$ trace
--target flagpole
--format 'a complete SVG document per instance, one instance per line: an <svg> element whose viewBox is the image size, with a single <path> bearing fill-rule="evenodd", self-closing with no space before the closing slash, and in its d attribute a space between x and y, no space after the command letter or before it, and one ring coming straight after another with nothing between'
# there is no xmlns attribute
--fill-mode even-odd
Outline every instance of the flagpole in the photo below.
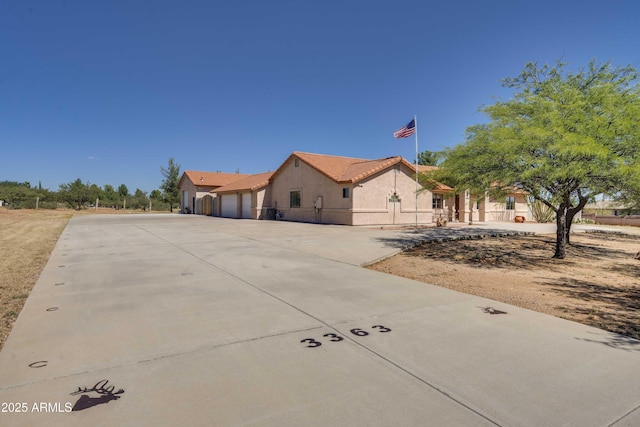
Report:
<svg viewBox="0 0 640 427"><path fill-rule="evenodd" d="M418 132L417 119L417 115L414 115L415 131L415 152L416 150L415 159L415 164L416 174L415 179L416 183L415 200L415 209L416 227L417 230L418 226Z"/></svg>

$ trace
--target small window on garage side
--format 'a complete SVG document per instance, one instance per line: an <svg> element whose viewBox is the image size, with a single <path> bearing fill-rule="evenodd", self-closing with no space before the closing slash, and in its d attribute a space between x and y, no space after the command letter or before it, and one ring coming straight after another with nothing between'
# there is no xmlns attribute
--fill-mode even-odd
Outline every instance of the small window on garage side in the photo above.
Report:
<svg viewBox="0 0 640 427"><path fill-rule="evenodd" d="M345 186L342 190L342 197L345 198L349 198L350 196L350 188L346 187Z"/></svg>
<svg viewBox="0 0 640 427"><path fill-rule="evenodd" d="M509 210L515 210L515 196L507 196L506 199L506 209Z"/></svg>
<svg viewBox="0 0 640 427"><path fill-rule="evenodd" d="M290 208L300 208L301 206L301 192L298 190L294 191L290 191Z"/></svg>
<svg viewBox="0 0 640 427"><path fill-rule="evenodd" d="M294 159L294 167L299 167L299 159L295 158L297 159Z"/></svg>

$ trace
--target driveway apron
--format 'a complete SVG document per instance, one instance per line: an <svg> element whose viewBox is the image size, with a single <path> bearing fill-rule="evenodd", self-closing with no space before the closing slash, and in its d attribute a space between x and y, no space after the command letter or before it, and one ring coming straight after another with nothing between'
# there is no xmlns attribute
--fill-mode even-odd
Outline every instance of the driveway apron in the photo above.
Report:
<svg viewBox="0 0 640 427"><path fill-rule="evenodd" d="M428 237L486 232L490 227L437 230L397 230L171 215L74 216L61 236L0 355L0 426L128 425L255 426L463 426L490 425L513 426L636 426L640 417L640 343L601 330L492 301L361 268L361 264L387 256Z"/></svg>

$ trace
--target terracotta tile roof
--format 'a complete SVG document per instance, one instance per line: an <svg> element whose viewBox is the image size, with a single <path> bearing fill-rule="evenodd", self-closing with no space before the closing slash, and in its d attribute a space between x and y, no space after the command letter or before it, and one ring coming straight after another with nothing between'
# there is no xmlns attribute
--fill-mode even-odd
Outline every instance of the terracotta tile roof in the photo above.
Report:
<svg viewBox="0 0 640 427"><path fill-rule="evenodd" d="M269 180L274 173L275 172L267 172L258 174L250 175L245 178L235 181L227 185L211 190L211 192L216 193L234 192L243 191L254 191L269 185Z"/></svg>
<svg viewBox="0 0 640 427"><path fill-rule="evenodd" d="M368 160L364 159L327 155L299 152L293 152L289 158L283 165L287 163L292 157L297 157L333 180L337 182L347 181L344 179L345 171L351 166L363 162L369 162Z"/></svg>
<svg viewBox="0 0 640 427"><path fill-rule="evenodd" d="M445 184L432 179L427 176L419 176L419 181L423 187L427 188L433 193L445 193L454 192L454 189ZM440 168L436 166L418 165L418 171L421 173L437 170Z"/></svg>
<svg viewBox="0 0 640 427"><path fill-rule="evenodd" d="M524 190L513 185L505 185L499 182L495 182L491 185L495 189L499 189L503 192L507 194L518 194L527 195L528 193Z"/></svg>
<svg viewBox="0 0 640 427"><path fill-rule="evenodd" d="M338 181L341 182L349 182L354 183L376 173L384 170L398 163L402 162L402 157L398 156L388 158L356 162L348 166Z"/></svg>
<svg viewBox="0 0 640 427"><path fill-rule="evenodd" d="M374 160L328 155L300 152L293 152L289 157L276 171L274 175L278 174L287 164L295 158L298 158L336 182L346 182L355 183L369 176L385 169L397 163L403 162L410 167L413 167L406 160L399 156L392 157Z"/></svg>
<svg viewBox="0 0 640 427"><path fill-rule="evenodd" d="M343 183L355 183L367 177L384 170L396 164L401 163L414 171L416 166L400 156L371 160L338 156L317 154L301 152L293 152L289 157L274 174L276 174L290 161L295 157L300 159L330 178L336 182ZM426 166L418 165L419 172L437 169L435 166ZM450 188L442 184L444 190Z"/></svg>
<svg viewBox="0 0 640 427"><path fill-rule="evenodd" d="M422 184L424 188L425 187L427 188L433 193L445 193L454 192L453 188L450 187L444 184L434 180L430 179L428 179L426 183Z"/></svg>
<svg viewBox="0 0 640 427"><path fill-rule="evenodd" d="M418 168L419 172L431 171L439 169L440 168L436 166L418 165Z"/></svg>
<svg viewBox="0 0 640 427"><path fill-rule="evenodd" d="M185 170L179 182L179 188L182 184L184 179L188 179L195 185L199 186L220 187L250 176L246 174L227 173L217 172L208 172L189 170Z"/></svg>

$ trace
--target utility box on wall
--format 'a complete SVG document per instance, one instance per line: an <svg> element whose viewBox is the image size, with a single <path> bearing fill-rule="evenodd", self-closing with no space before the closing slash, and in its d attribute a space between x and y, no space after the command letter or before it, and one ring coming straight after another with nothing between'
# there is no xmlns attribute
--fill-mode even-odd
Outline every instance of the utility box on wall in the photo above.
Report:
<svg viewBox="0 0 640 427"><path fill-rule="evenodd" d="M315 201L314 206L317 209L322 209L322 196L317 196Z"/></svg>

